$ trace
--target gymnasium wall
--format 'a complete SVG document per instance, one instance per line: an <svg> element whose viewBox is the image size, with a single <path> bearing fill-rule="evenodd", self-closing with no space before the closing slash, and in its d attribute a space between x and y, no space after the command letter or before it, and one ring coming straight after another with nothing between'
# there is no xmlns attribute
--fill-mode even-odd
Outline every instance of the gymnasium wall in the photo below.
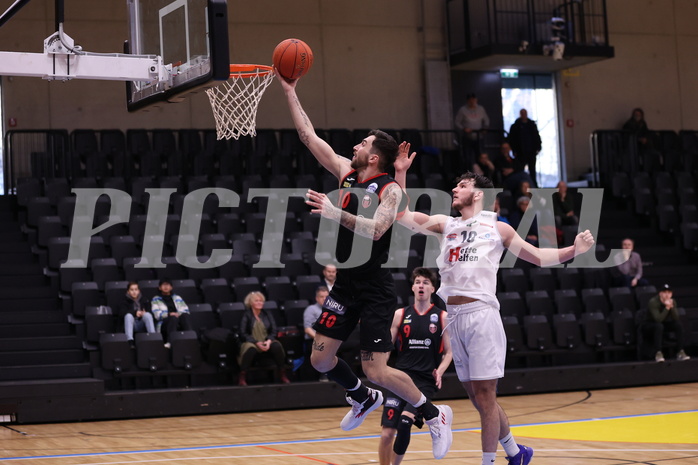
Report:
<svg viewBox="0 0 698 465"><path fill-rule="evenodd" d="M286 37L296 36L310 43L316 55L312 71L299 83L298 93L316 127L383 128L427 127L423 60L445 60L444 1L434 0L357 0L350 2L311 0L284 1L280 0L229 0L231 61L269 63L274 45ZM698 69L695 53L698 37L694 25L698 20L698 4L684 0L608 0L610 43L615 47L616 58L576 69L568 76L561 76L561 117L569 178L574 179L589 168L589 133L597 128L618 128L636 105L644 108L650 129L698 129L698 90L694 84ZM179 104L166 104L137 114L125 111L125 91L123 82L77 80L50 83L37 78L3 77L4 129L89 128L209 128L214 126L207 99L202 92ZM96 52L120 52L127 37L126 1L71 0L65 4L65 32L86 50ZM42 52L43 40L54 31L54 2L30 2L0 30L0 47L6 51ZM292 126L278 83L271 85L258 113L258 127L285 128ZM8 118L16 118L17 127L7 128Z"/></svg>

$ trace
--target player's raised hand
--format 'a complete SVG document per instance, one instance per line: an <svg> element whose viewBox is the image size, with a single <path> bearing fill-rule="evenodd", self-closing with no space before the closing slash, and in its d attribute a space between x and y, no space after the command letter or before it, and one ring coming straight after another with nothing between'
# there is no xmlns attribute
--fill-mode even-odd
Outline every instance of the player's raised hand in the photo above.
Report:
<svg viewBox="0 0 698 465"><path fill-rule="evenodd" d="M407 171L411 165L417 153L413 151L411 155L409 153L410 147L410 143L403 141L399 146L398 150L398 154L396 159L394 163L394 167L396 171Z"/></svg>
<svg viewBox="0 0 698 465"><path fill-rule="evenodd" d="M577 235L574 242L575 250L575 256L586 252L593 246L595 242L593 236L589 230L585 230Z"/></svg>
<svg viewBox="0 0 698 465"><path fill-rule="evenodd" d="M312 208L311 213L316 213L328 218L335 220L338 220L341 211L336 207L332 203L324 193L320 193L310 189L306 193L306 203Z"/></svg>

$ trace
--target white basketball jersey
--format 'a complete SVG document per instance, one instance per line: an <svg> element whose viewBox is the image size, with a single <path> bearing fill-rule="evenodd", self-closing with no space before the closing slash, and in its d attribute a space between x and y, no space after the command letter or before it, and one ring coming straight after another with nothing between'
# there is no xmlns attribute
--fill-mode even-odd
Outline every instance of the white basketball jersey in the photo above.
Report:
<svg viewBox="0 0 698 465"><path fill-rule="evenodd" d="M482 211L473 217L465 220L459 217L450 218L445 225L441 245L441 249L437 264L440 272L441 284L437 293L445 303L449 296L466 296L483 301L499 310L499 303L496 296L497 273L501 257L505 249L502 243L502 239L498 231L496 213L489 211Z"/></svg>

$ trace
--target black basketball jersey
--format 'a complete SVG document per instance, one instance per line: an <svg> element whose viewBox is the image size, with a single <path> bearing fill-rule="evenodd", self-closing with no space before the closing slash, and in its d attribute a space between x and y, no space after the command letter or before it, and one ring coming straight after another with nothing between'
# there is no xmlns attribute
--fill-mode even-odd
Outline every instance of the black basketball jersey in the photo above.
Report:
<svg viewBox="0 0 698 465"><path fill-rule="evenodd" d="M397 354L396 369L430 373L440 364L444 349L443 345L441 316L444 311L432 304L428 311L422 316L411 305L402 309L396 343Z"/></svg>
<svg viewBox="0 0 698 465"><path fill-rule="evenodd" d="M397 182L385 172L363 180L358 179L356 171L352 170L341 180L339 200L341 209L352 214L370 219L374 217L376 209L380 203L380 195L387 185ZM355 267L342 269L342 273L347 273L357 278L370 279L371 275L380 269L381 265L387 262L392 230L392 225L379 240L374 240L355 234L352 230L340 225L337 244L336 257L340 263L344 263L351 255L355 247L370 248L370 257L362 264ZM407 204L407 196L403 193L402 199L398 209L398 216L405 212ZM347 188L360 189L360 191L349 192Z"/></svg>

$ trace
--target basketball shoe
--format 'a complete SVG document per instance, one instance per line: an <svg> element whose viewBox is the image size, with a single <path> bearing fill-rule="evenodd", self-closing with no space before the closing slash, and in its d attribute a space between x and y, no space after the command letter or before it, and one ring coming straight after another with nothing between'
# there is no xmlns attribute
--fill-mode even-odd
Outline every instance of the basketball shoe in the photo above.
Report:
<svg viewBox="0 0 698 465"><path fill-rule="evenodd" d="M433 455L435 459L442 459L448 452L452 443L452 432L451 428L453 417L452 409L446 405L436 406L439 411L439 415L425 422L429 428L432 440L432 445Z"/></svg>
<svg viewBox="0 0 698 465"><path fill-rule="evenodd" d="M368 388L368 398L363 402L359 402L353 399L347 394L346 397L347 402L353 407L344 417L340 424L341 429L345 431L349 431L354 429L361 425L366 415L383 404L383 395L381 391L372 388Z"/></svg>
<svg viewBox="0 0 698 465"><path fill-rule="evenodd" d="M509 465L528 465L532 457L534 452L532 448L522 445L518 445L519 451L515 456L511 457L506 457Z"/></svg>

